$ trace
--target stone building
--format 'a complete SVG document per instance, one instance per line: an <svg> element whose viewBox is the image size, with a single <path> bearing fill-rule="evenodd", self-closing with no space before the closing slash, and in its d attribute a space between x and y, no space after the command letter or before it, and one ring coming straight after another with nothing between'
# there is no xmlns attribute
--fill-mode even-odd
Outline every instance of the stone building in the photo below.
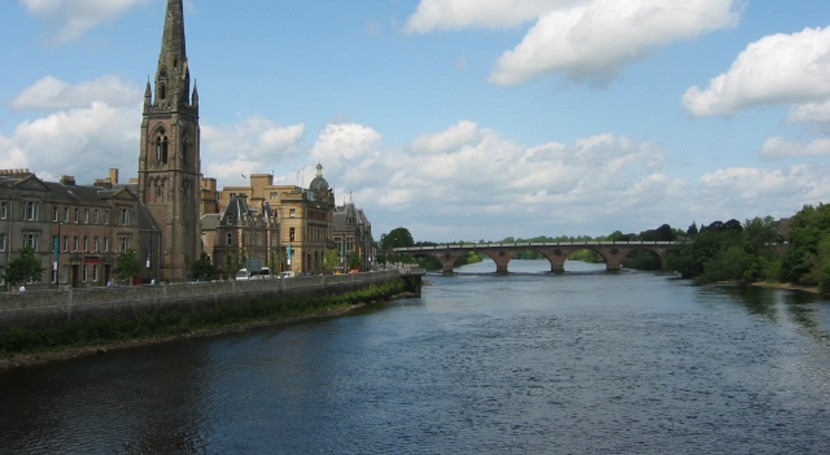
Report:
<svg viewBox="0 0 830 455"><path fill-rule="evenodd" d="M332 216L334 209L334 194L322 173L323 167L317 164L317 175L307 189L292 185L273 185L273 174L255 174L250 177L250 186L225 186L219 195L220 207L225 208L234 197L244 195L250 207L260 210L267 204L279 220L280 230L280 244L283 250L284 258L283 267L298 274L318 274L324 271L324 259L326 250L335 248L331 241L333 237Z"/></svg>
<svg viewBox="0 0 830 455"><path fill-rule="evenodd" d="M362 209L357 208L353 203L345 203L344 205L336 207L333 216L333 239L343 267L347 269L351 257L360 258L364 270L371 269L374 253L374 242L371 228L371 224Z"/></svg>
<svg viewBox="0 0 830 455"><path fill-rule="evenodd" d="M158 277L156 254L160 231L134 193L117 182L117 171L112 169L109 178L100 180L93 186L78 186L72 176L65 176L58 182L45 182L27 170L0 170L0 272L15 258L22 247L32 247L46 271L40 283L72 287L103 285L112 280L117 253L131 249L139 253L142 269L141 278L148 280Z"/></svg>
<svg viewBox="0 0 830 455"><path fill-rule="evenodd" d="M249 207L246 194L233 196L221 214L205 214L202 218L202 246L222 275L228 277L233 276L241 267L256 272L266 267L273 273L278 273L286 269L284 253L280 247L279 223L276 214L266 201L259 209Z"/></svg>
<svg viewBox="0 0 830 455"><path fill-rule="evenodd" d="M191 93L189 65L186 54L182 0L168 0L160 54L155 79L155 91L148 80L145 91L138 172L138 195L161 230L161 255L160 274L162 280L177 281L189 278L193 262L198 259L200 252L201 230L199 226L202 191L200 163L199 97L195 84Z"/></svg>

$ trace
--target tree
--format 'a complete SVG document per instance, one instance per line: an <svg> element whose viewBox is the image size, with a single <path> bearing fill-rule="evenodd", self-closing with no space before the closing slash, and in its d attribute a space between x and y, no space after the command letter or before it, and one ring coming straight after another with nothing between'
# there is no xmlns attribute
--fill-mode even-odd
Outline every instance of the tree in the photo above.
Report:
<svg viewBox="0 0 830 455"><path fill-rule="evenodd" d="M135 251L131 249L129 249L119 253L116 259L116 264L113 272L116 278L121 281L128 280L139 275L141 268L138 257Z"/></svg>
<svg viewBox="0 0 830 455"><path fill-rule="evenodd" d="M323 268L326 273L332 273L340 264L340 255L337 249L328 249L324 251L323 264Z"/></svg>
<svg viewBox="0 0 830 455"><path fill-rule="evenodd" d="M783 259L782 266L782 281L811 285L819 284L819 280L822 275L822 270L826 267L830 257L824 259L818 250L825 236L830 235L830 205L820 203L818 207L807 205L792 218L792 231L789 237L789 247Z"/></svg>
<svg viewBox="0 0 830 455"><path fill-rule="evenodd" d="M365 264L363 259L359 255L355 254L350 254L348 258L348 262L347 264L349 269L352 270L354 269L361 270L364 268Z"/></svg>
<svg viewBox="0 0 830 455"><path fill-rule="evenodd" d="M218 269L213 265L209 256L204 252L202 252L199 259L193 263L191 270L193 278L200 281L210 281L219 277Z"/></svg>
<svg viewBox="0 0 830 455"><path fill-rule="evenodd" d="M380 239L381 255L379 259L382 262L400 262L413 263L417 261L410 255L398 254L392 252L392 248L406 247L410 247L415 245L412 235L406 228L399 227L386 234L382 234Z"/></svg>
<svg viewBox="0 0 830 455"><path fill-rule="evenodd" d="M9 262L3 274L4 279L13 289L18 284L26 282L39 282L45 270L37 258L35 250L30 247L23 247L19 252L18 257Z"/></svg>
<svg viewBox="0 0 830 455"><path fill-rule="evenodd" d="M415 243L411 234L406 228L401 227L394 229L387 234L381 235L381 248L385 251L389 251L394 248L403 247L412 247Z"/></svg>

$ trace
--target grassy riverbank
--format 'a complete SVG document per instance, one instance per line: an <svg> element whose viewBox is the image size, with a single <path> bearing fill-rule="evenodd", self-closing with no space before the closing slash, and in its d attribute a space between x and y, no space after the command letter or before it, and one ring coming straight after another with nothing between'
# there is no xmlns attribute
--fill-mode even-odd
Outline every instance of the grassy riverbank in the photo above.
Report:
<svg viewBox="0 0 830 455"><path fill-rule="evenodd" d="M152 313L126 321L102 320L69 324L61 328L40 330L17 328L0 333L0 369L74 357L114 349L165 342L179 339L242 331L250 328L292 323L339 316L361 307L370 302L392 297L406 291L403 280L394 280L360 290L323 298L267 301L255 300L246 305L216 309L196 315L186 315L178 313Z"/></svg>

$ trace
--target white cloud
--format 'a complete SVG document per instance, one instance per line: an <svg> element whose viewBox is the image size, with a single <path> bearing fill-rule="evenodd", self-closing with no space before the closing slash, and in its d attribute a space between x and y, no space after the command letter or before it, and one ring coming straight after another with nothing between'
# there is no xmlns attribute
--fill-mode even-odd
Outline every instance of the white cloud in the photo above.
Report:
<svg viewBox="0 0 830 455"><path fill-rule="evenodd" d="M0 161L4 164L1 166L5 169L24 168L29 167L30 162L25 153L13 140L0 134Z"/></svg>
<svg viewBox="0 0 830 455"><path fill-rule="evenodd" d="M477 27L493 29L500 29L512 27L535 19L542 14L547 11L574 3L577 0L491 0L484 2L477 0L421 0L415 12L407 21L405 31L412 33L425 33L437 30L456 30L471 27Z"/></svg>
<svg viewBox="0 0 830 455"><path fill-rule="evenodd" d="M704 174L699 181L699 200L708 202L708 208L713 214L719 212L723 213L722 217L739 218L742 213L747 217L774 215L784 207L793 213L806 203L814 203L830 198L830 191L825 183L828 170L827 166L794 165L788 168L778 169L768 169L749 167L738 167L718 170Z"/></svg>
<svg viewBox="0 0 830 455"><path fill-rule="evenodd" d="M301 123L287 126L283 126L273 120L258 115L249 117L238 123L228 126L201 125L203 174L216 178L220 185L235 185L244 183L252 173L272 173L278 168L292 167L294 160L306 150L303 141L305 133L305 125Z"/></svg>
<svg viewBox="0 0 830 455"><path fill-rule="evenodd" d="M133 106L141 101L141 91L133 85L114 76L105 76L98 79L73 85L51 76L46 76L25 89L10 101L11 108L15 110L44 110L51 111L85 107L89 107L92 102L100 102L113 106Z"/></svg>
<svg viewBox="0 0 830 455"><path fill-rule="evenodd" d="M517 47L501 55L490 81L504 85L516 85L545 75L562 74L574 81L604 81L614 76L623 66L642 57L654 49L676 41L690 39L711 31L733 25L739 16L733 9L734 0L691 0L680 2L667 2L663 0L632 0L624 2L613 0L590 0L568 9L550 11L542 15Z"/></svg>
<svg viewBox="0 0 830 455"><path fill-rule="evenodd" d="M798 33L770 35L750 44L738 56L728 71L712 79L705 90L695 86L688 89L682 99L683 104L694 116L730 115L747 108L762 105L822 102L830 96L830 27L815 29L807 28Z"/></svg>
<svg viewBox="0 0 830 455"><path fill-rule="evenodd" d="M830 99L822 103L809 103L797 105L792 107L788 118L788 121L795 123L814 123L823 124L830 127Z"/></svg>
<svg viewBox="0 0 830 455"><path fill-rule="evenodd" d="M74 175L79 183L92 183L95 179L104 177L110 167L120 168L124 176L134 176L137 168L139 141L137 122L141 117L140 108L141 90L110 75L98 79L73 85L49 76L38 81L13 98L9 105L18 110L48 111L43 116L22 121L8 137L0 138L0 154L5 167L27 167L44 179L55 179L61 175Z"/></svg>
<svg viewBox="0 0 830 455"><path fill-rule="evenodd" d="M799 142L779 137L773 137L766 140L761 151L761 156L766 159L799 158L822 156L830 156L830 138L821 138L808 143Z"/></svg>
<svg viewBox="0 0 830 455"><path fill-rule="evenodd" d="M141 116L137 107L133 108L113 107L101 102L93 102L90 107L60 111L42 118L25 122L16 127L12 140L17 147L24 152L28 160L28 167L42 177L64 175L74 175L80 183L91 183L97 178L105 177L108 168L120 168L124 176L134 176L137 171L139 132L135 121Z"/></svg>
<svg viewBox="0 0 830 455"><path fill-rule="evenodd" d="M87 31L101 24L115 20L134 7L150 2L147 0L19 0L22 5L32 14L37 17L57 24L58 30L54 32L54 38L56 42L63 43L74 40L81 36Z"/></svg>

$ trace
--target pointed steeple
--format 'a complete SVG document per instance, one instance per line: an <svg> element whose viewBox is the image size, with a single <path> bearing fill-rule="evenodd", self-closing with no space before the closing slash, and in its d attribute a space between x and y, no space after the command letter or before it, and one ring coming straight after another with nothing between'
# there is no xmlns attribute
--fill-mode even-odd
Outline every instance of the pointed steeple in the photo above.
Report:
<svg viewBox="0 0 830 455"><path fill-rule="evenodd" d="M199 97L196 80L194 80L193 90L191 98L191 103L194 107L198 107L199 101Z"/></svg>
<svg viewBox="0 0 830 455"><path fill-rule="evenodd" d="M145 106L150 106L152 103L152 92L150 80L148 75L147 83L146 86L145 90L144 99Z"/></svg>
<svg viewBox="0 0 830 455"><path fill-rule="evenodd" d="M168 0L161 48L156 78L156 89L155 104L160 105L166 105L174 108L189 105L190 91L190 78L186 52L183 9L182 0Z"/></svg>

